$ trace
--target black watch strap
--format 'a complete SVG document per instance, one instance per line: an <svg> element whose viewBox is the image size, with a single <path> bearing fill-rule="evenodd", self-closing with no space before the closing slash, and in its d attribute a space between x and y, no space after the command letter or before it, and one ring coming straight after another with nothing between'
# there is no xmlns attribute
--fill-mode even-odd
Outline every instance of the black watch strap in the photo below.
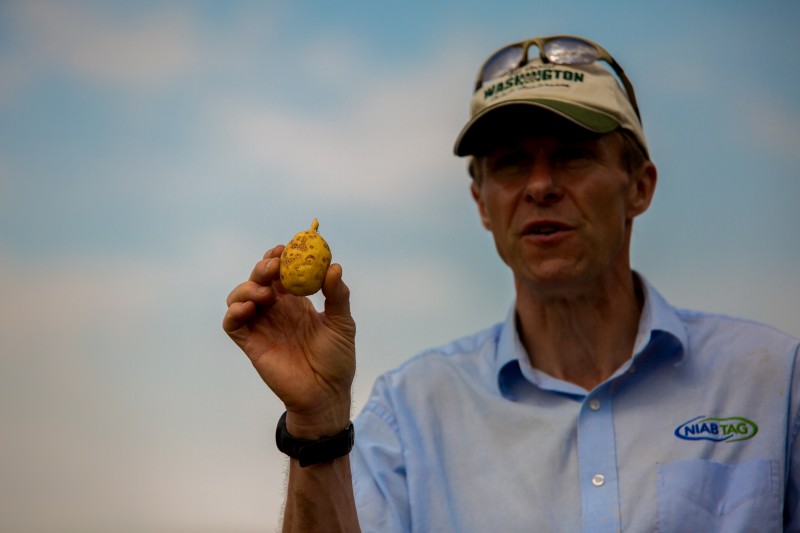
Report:
<svg viewBox="0 0 800 533"><path fill-rule="evenodd" d="M276 443L279 450L291 457L299 460L301 467L327 462L346 455L352 450L354 443L354 428L352 422L341 432L332 436L326 436L316 440L306 440L293 437L289 434L286 428L286 419L287 415L285 411L278 423L276 431Z"/></svg>

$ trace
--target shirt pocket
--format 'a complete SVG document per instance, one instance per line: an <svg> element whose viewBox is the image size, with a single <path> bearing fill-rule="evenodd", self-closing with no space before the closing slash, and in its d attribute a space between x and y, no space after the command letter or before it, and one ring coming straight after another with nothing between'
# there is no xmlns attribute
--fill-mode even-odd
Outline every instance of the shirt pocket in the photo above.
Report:
<svg viewBox="0 0 800 533"><path fill-rule="evenodd" d="M778 461L763 459L737 464L726 464L703 460L681 461L663 464L659 467L657 492L658 504L658 531L664 533L711 531L767 533L781 530L782 518Z"/></svg>

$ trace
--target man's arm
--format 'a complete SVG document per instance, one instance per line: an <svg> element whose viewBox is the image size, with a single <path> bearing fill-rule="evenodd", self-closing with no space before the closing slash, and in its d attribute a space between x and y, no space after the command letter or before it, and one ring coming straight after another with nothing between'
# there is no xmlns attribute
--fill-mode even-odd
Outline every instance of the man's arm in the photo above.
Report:
<svg viewBox="0 0 800 533"><path fill-rule="evenodd" d="M283 526L283 532L339 531L346 532L360 532L353 492L349 458L345 456L330 462L302 468L296 459L290 459L289 479Z"/></svg>
<svg viewBox="0 0 800 533"><path fill-rule="evenodd" d="M322 290L325 297L325 311L319 314L308 299L287 294L279 283L279 258L284 246L277 246L266 253L253 270L249 279L235 288L228 297L228 309L223 322L223 329L247 355L263 380L286 406L286 429L293 438L313 440L339 433L349 424L351 402L351 387L355 372L355 324L350 314L349 290L343 281L341 266L334 264L329 267ZM297 459L291 459L283 531L336 531L359 532L348 456L324 463L302 467Z"/></svg>

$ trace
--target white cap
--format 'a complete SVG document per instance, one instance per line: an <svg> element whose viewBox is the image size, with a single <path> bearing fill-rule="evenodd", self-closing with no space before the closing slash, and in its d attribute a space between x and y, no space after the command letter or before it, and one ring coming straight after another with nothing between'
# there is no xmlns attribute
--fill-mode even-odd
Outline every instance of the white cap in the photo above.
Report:
<svg viewBox="0 0 800 533"><path fill-rule="evenodd" d="M495 110L514 105L530 105L553 112L588 130L599 133L607 133L620 128L630 131L647 153L648 149L641 122L624 90L611 72L596 62L583 65L562 65L542 62L540 58L534 58L525 65L502 76L485 82L475 93L471 102L471 117L457 138L454 149L456 156L474 155L478 150L477 143L484 133L481 127L484 118Z"/></svg>

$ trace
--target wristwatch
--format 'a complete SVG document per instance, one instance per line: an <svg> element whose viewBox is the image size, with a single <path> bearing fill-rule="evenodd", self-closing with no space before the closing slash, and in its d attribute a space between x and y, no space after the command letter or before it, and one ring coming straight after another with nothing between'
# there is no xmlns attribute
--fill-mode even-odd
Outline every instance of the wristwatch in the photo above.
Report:
<svg viewBox="0 0 800 533"><path fill-rule="evenodd" d="M289 434L286 428L286 420L287 414L285 411L279 420L276 431L276 443L279 450L291 457L299 460L301 467L327 462L346 455L351 451L354 445L354 426L350 421L346 428L338 434L331 436L324 436L317 440L308 440L295 438Z"/></svg>

